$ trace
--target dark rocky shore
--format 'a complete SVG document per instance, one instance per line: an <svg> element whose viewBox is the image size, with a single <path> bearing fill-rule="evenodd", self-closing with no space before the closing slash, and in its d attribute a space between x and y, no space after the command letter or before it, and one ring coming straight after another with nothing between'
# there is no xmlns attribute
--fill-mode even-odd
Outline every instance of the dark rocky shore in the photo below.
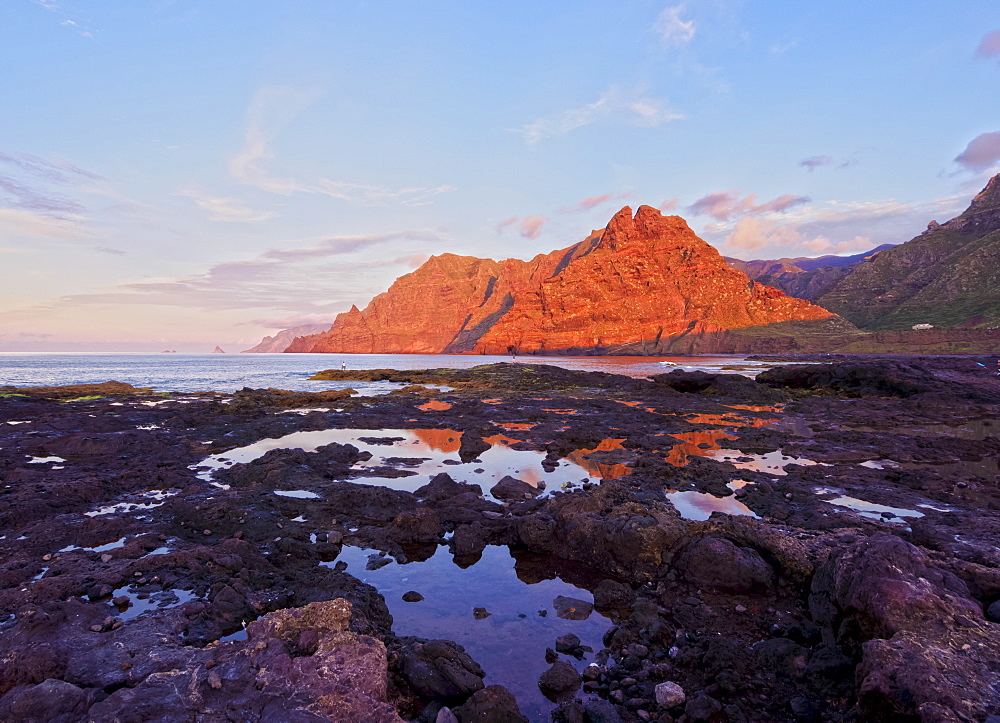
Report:
<svg viewBox="0 0 1000 723"><path fill-rule="evenodd" d="M0 390L0 721L524 721L517 692L491 683L487 664L453 641L398 634L385 597L339 560L347 549L369 548L368 570L387 563L417 567L445 547L459 569L471 568L494 545L510 549L520 580L569 579L591 599L557 598L550 614L568 622L597 613L610 619L601 647L584 645L571 631L541 642L538 685L551 703L544 716L560 721L1000 721L1000 383L994 358L845 359L823 364L777 367L756 378L677 371L646 380L527 364L415 372L330 372L326 378L395 380L410 385L381 397L246 390L232 394L159 395L122 385ZM276 448L246 463L220 463L213 477L196 465L267 437L338 428L371 431L358 438L392 450L391 430L441 430L451 445L440 473L412 491L394 489L421 461L400 455L376 462L358 446L333 442L309 451ZM527 479L480 485L454 472L499 445L538 453L542 470L563 470L570 461L592 471L589 481L541 490ZM494 590L482 590L482 607L468 610L468 621L487 622ZM744 510L744 515L692 514L687 506ZM421 606L420 588L402 598Z"/></svg>

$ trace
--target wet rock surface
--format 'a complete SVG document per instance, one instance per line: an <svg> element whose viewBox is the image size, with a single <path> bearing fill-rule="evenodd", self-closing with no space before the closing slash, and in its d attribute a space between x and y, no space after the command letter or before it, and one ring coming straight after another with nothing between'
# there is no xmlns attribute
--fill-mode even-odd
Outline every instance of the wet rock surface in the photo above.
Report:
<svg viewBox="0 0 1000 723"><path fill-rule="evenodd" d="M1000 383L972 358L854 359L776 369L759 376L668 374L645 380L512 363L463 372L454 392L434 393L451 407L426 410L427 390L336 401L340 411L285 414L283 408L317 408L321 399L269 390L162 396L120 385L92 385L86 390L5 390L0 405L0 720L226 719L257 720L526 720L624 720L748 721L983 720L1000 711L1000 494ZM573 565L575 586L590 593L551 599L549 615L568 626L603 615L612 621L599 647L584 645L570 628L539 643L540 688L555 701L543 710L523 702L540 692L495 686L490 664L451 640L397 636L385 597L338 561L345 545L369 549L374 565L420 564L442 549L453 555L457 570L476 564L487 547L506 546L518 559L518 576L531 583ZM206 473L198 464L265 439L325 429L356 429L355 444L336 442L303 449L276 448ZM497 448L537 456L537 479L509 476L502 494L485 495L506 473L473 470ZM402 449L386 430L419 430L455 462L416 478L421 453ZM502 625L487 594L483 616L463 613L468 624ZM579 481L541 487L547 476L579 469ZM387 439L382 460L363 450L362 439ZM388 485L408 476L419 481L408 492ZM411 381L445 383L426 371ZM403 587L414 602L428 591Z"/></svg>

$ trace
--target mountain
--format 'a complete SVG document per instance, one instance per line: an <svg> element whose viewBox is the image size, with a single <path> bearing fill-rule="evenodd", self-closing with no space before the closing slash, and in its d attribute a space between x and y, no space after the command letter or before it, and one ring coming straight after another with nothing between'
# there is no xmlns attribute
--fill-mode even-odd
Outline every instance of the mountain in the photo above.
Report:
<svg viewBox="0 0 1000 723"><path fill-rule="evenodd" d="M776 282L788 293L808 299L842 316L862 328L875 331L906 330L919 323L950 328L990 328L1000 326L1000 178L999 174L992 178L961 215L943 224L932 221L924 232L910 241L879 252L871 257L839 269L823 268L798 274Z"/></svg>
<svg viewBox="0 0 1000 723"><path fill-rule="evenodd" d="M642 205L634 215L628 206L617 213L603 231L596 231L578 244L525 261L513 259L498 261L446 254L432 257L416 271L398 278L387 291L375 297L362 312L356 307L338 316L329 331L295 339L286 352L527 354L531 353L659 353L701 350L705 342L711 347L728 344L734 330L750 329L753 349L774 351L765 331L772 325L782 326L780 348L788 348L787 339L819 329L821 333L849 333L857 330L822 308L752 280L728 266L717 251L694 234L683 219Z"/></svg>
<svg viewBox="0 0 1000 723"><path fill-rule="evenodd" d="M296 337L317 334L325 331L329 328L329 324L313 324L297 326L282 331L273 336L266 336L255 346L240 353L279 353L284 351Z"/></svg>
<svg viewBox="0 0 1000 723"><path fill-rule="evenodd" d="M218 345L213 349L213 353L225 353L223 349L219 346Z"/></svg>
<svg viewBox="0 0 1000 723"><path fill-rule="evenodd" d="M784 258L772 260L753 260L747 261L730 257L722 257L730 266L745 273L753 280L783 288L779 283L792 275L821 268L841 268L869 258L879 252L893 247L893 244L883 244L868 251L848 256L826 255L818 257L806 257Z"/></svg>

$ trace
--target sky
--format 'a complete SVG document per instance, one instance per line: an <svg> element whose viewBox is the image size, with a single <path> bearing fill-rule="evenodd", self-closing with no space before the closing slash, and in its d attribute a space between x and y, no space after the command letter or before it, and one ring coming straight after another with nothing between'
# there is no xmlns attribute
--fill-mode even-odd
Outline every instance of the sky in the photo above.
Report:
<svg viewBox="0 0 1000 723"><path fill-rule="evenodd" d="M576 243L623 207L647 204L684 217L696 232L726 255L747 259L858 253L882 243L900 243L961 212L1000 165L1000 4L995 0L804 3L793 0L549 0L545 1L391 0L2 0L0 9L0 351L239 351L286 327L328 322L355 303L360 307L434 253L525 259Z"/></svg>

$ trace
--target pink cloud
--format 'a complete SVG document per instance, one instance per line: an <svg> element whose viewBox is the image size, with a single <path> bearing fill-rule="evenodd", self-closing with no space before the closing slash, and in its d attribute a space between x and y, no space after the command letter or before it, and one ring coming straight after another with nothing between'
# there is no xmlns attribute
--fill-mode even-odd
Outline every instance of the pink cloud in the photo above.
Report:
<svg viewBox="0 0 1000 723"><path fill-rule="evenodd" d="M667 212L676 209L679 203L679 199L675 197L675 198L665 200L659 204L658 209L662 212Z"/></svg>
<svg viewBox="0 0 1000 723"><path fill-rule="evenodd" d="M543 227L550 219L541 214L534 214L523 218L519 227L519 234L525 238L536 239L540 234Z"/></svg>
<svg viewBox="0 0 1000 723"><path fill-rule="evenodd" d="M980 171L989 168L1000 161L1000 131L981 134L969 142L965 150L953 160L958 163L972 170Z"/></svg>
<svg viewBox="0 0 1000 723"><path fill-rule="evenodd" d="M756 203L757 194L751 194L742 199L739 198L739 190L718 191L708 194L687 207L689 211L696 215L707 215L720 221L726 221L736 218L773 212L781 212L796 205L807 203L812 199L804 196L795 196L791 194L784 194L761 204Z"/></svg>
<svg viewBox="0 0 1000 723"><path fill-rule="evenodd" d="M502 221L497 224L496 229L497 233L499 233L505 228L512 225L518 223L519 217L515 216L509 218Z"/></svg>
<svg viewBox="0 0 1000 723"><path fill-rule="evenodd" d="M602 195L586 197L573 206L567 207L562 207L557 210L561 213L571 213L588 211L611 200L626 198L632 194L626 193L616 194L608 193Z"/></svg>
<svg viewBox="0 0 1000 723"><path fill-rule="evenodd" d="M980 43L975 52L976 57L986 58L1000 57L1000 30L996 30L984 35Z"/></svg>

